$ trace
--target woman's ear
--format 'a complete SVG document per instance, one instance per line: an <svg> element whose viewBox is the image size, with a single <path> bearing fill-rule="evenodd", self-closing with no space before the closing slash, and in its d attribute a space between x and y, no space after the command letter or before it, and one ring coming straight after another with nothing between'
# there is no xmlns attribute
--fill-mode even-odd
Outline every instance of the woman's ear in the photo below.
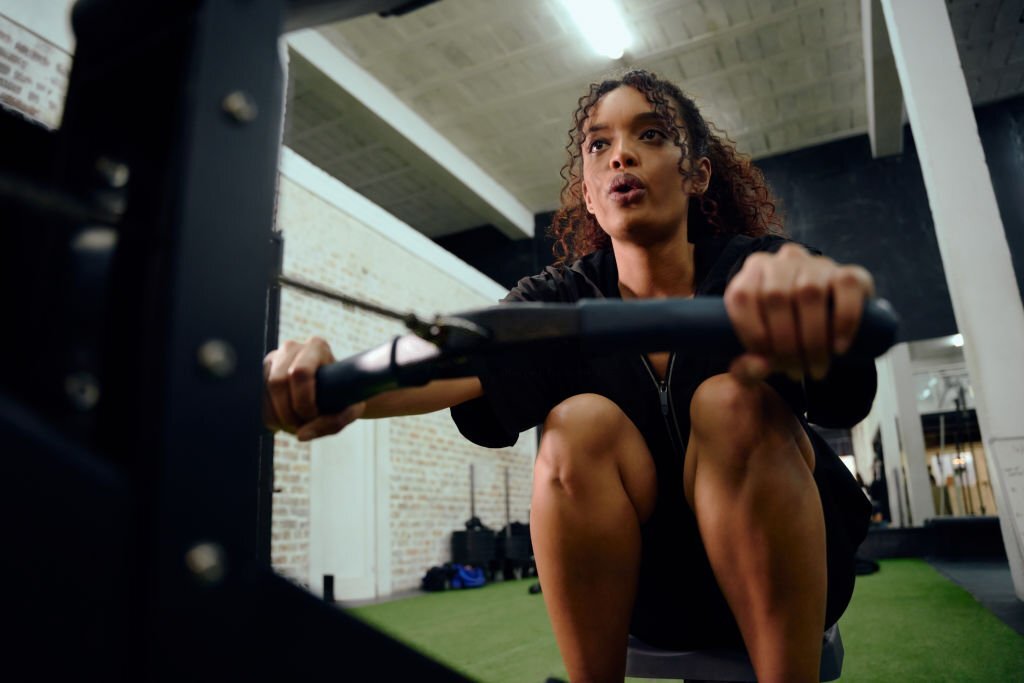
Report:
<svg viewBox="0 0 1024 683"><path fill-rule="evenodd" d="M585 181L581 180L583 196L586 207L588 213L593 214L594 212L589 191L588 187Z"/></svg>
<svg viewBox="0 0 1024 683"><path fill-rule="evenodd" d="M707 190L710 184L712 171L710 161L707 157L701 157L696 164L695 172L691 178L693 194L699 196L703 195Z"/></svg>

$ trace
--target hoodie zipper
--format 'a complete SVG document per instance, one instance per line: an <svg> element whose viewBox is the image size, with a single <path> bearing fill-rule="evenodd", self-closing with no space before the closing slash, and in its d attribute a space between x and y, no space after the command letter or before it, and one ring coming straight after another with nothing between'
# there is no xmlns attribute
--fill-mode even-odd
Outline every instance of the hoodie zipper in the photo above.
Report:
<svg viewBox="0 0 1024 683"><path fill-rule="evenodd" d="M662 415L669 434L670 441L674 444L681 458L683 454L683 442L673 408L670 385L676 356L674 352L670 355L665 381L658 380L646 355L641 356L643 363L658 391Z"/></svg>

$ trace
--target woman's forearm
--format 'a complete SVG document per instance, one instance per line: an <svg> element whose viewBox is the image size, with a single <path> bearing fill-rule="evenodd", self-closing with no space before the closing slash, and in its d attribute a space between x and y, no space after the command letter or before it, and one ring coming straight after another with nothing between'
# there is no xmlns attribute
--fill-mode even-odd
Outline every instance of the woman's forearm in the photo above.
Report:
<svg viewBox="0 0 1024 683"><path fill-rule="evenodd" d="M453 379L435 380L421 387L404 388L386 392L366 400L366 408L362 415L364 419L424 414L447 408L483 395L483 390L479 379L475 377Z"/></svg>

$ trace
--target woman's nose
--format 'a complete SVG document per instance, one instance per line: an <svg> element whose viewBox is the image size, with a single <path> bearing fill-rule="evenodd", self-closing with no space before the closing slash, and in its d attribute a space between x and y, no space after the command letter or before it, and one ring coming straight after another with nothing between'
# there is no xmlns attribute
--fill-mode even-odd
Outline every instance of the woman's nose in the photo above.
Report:
<svg viewBox="0 0 1024 683"><path fill-rule="evenodd" d="M632 149L627 144L619 144L611 156L611 167L615 170L637 166L638 160Z"/></svg>

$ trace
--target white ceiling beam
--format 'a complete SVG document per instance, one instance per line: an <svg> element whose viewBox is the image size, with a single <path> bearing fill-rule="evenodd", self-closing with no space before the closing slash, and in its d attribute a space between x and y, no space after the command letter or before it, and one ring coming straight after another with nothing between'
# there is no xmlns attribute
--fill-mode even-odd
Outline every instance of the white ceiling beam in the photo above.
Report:
<svg viewBox="0 0 1024 683"><path fill-rule="evenodd" d="M372 115L419 153L403 155L424 171L448 176L449 184L456 187L459 198L497 228L510 237L516 239L534 236L534 214L503 186L490 176L380 82L348 57L317 31L311 29L288 34L288 45L364 106Z"/></svg>
<svg viewBox="0 0 1024 683"><path fill-rule="evenodd" d="M903 96L880 0L861 0L862 14L861 18L866 86L868 131L873 158L902 154Z"/></svg>

